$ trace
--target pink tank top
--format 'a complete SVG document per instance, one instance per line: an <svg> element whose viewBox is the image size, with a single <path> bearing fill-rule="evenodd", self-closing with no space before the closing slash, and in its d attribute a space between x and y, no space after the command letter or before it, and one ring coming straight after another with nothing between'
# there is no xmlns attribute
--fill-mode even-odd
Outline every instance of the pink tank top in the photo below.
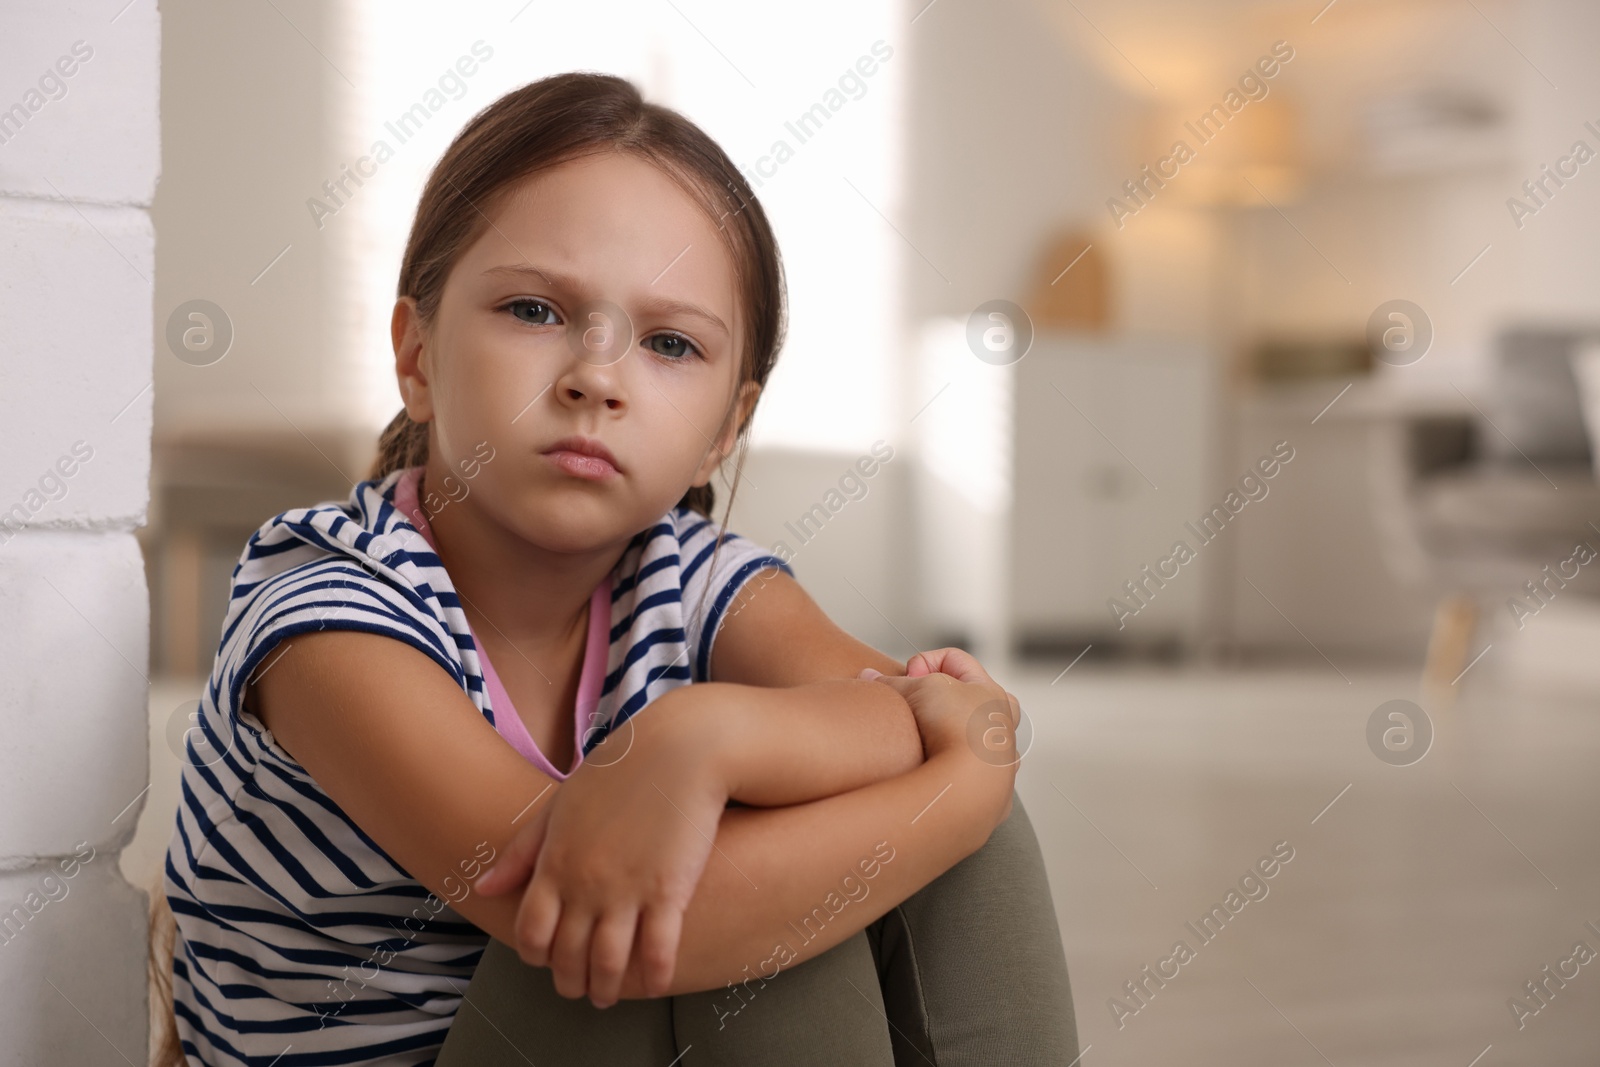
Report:
<svg viewBox="0 0 1600 1067"><path fill-rule="evenodd" d="M574 772L582 761L582 741L598 723L590 721L601 694L609 648L610 606L610 575L594 590L590 603L589 625L574 714L574 749L571 767ZM544 773L558 781L564 781L569 775L558 770L536 745L500 681L481 644L473 633L474 641L494 716L496 730L515 750ZM420 508L417 489L423 469L419 466L408 469L396 483L394 505L418 529L436 554L438 549L428 521Z"/></svg>

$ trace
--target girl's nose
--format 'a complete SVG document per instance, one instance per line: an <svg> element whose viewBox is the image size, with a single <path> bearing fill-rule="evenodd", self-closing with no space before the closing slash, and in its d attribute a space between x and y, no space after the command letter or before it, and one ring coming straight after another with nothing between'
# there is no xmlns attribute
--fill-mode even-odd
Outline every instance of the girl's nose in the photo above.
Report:
<svg viewBox="0 0 1600 1067"><path fill-rule="evenodd" d="M599 367L576 359L557 382L558 394L568 403L580 404L586 401L603 402L609 410L622 407L623 399L618 370L621 361Z"/></svg>
<svg viewBox="0 0 1600 1067"><path fill-rule="evenodd" d="M625 404L622 368L626 363L621 360L599 366L581 359L575 359L570 361L555 383L556 392L562 403L581 406L587 402L602 403L609 409L616 410Z"/></svg>
<svg viewBox="0 0 1600 1067"><path fill-rule="evenodd" d="M593 388L586 390L567 385L563 390L564 395L569 402L580 403L588 398L596 398L603 401L608 409L614 410L621 407L623 403L622 399L611 390Z"/></svg>

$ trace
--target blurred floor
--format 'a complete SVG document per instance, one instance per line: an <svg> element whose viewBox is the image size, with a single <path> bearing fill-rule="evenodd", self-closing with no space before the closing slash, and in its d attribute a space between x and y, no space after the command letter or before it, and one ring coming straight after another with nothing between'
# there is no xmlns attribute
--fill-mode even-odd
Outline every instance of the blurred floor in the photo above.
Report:
<svg viewBox="0 0 1600 1067"><path fill-rule="evenodd" d="M1003 672L1038 730L1018 783L1046 855L1071 972L1085 1064L1342 1064L1467 1066L1492 1045L1479 1064L1592 1065L1600 1061L1600 963L1582 968L1521 1031L1506 1001L1570 955L1579 939L1600 950L1585 921L1600 923L1600 855L1594 850L1600 790L1594 762L1600 728L1595 699L1507 691L1487 670L1452 712L1434 712L1435 746L1418 764L1399 768L1380 761L1366 746L1366 721L1377 706L1393 698L1415 699L1415 673L1352 673L1348 684L1330 668L1223 674L1094 671L1081 664L1052 686L1059 669ZM1206 945L1188 931L1274 843L1287 840L1295 851L1260 901L1250 902ZM1169 954L1182 938L1196 957L1119 1027L1107 1000L1115 996L1137 1009L1122 987Z"/></svg>
<svg viewBox="0 0 1600 1067"><path fill-rule="evenodd" d="M1580 939L1600 950L1584 921L1600 922L1600 856L1595 849L1600 787L1592 753L1600 750L1600 719L1591 700L1506 691L1487 670L1452 712L1435 712L1436 740L1427 756L1411 767L1387 766L1366 747L1366 719L1387 699L1415 697L1414 673L1351 672L1349 684L1331 669L1231 672L1090 667L1082 662L1052 685L1061 667L996 669L1021 700L1037 731L1018 783L1046 856L1071 970L1085 1064L1310 1064L1467 1067L1491 1044L1479 1067L1518 1063L1575 1067L1600 1061L1600 962L1583 968L1520 1032L1506 1002L1548 964L1554 969ZM131 881L157 876L176 801L176 760L165 740L173 715L199 684L159 683L152 690L152 791L123 866ZM1289 841L1295 855L1208 945L1188 931L1278 841ZM1136 1008L1122 986L1169 954L1180 938L1197 954L1119 1029L1106 1001L1115 995Z"/></svg>

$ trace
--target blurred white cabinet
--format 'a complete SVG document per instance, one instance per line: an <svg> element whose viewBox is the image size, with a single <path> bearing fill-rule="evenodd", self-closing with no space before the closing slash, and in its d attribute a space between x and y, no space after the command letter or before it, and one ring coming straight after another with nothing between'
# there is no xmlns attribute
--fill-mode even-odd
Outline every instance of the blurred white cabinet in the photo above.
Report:
<svg viewBox="0 0 1600 1067"><path fill-rule="evenodd" d="M1220 547L1203 545L1185 526L1209 509L1204 496L1214 447L1217 399L1213 358L1201 343L1175 340L1081 338L1040 334L1026 357L1016 365L1013 435L1013 493L1010 528L1009 611L1012 648L1019 651L1074 650L1089 642L1195 646L1202 634L1209 592L1223 558ZM1195 558L1160 583L1148 580L1145 569L1170 556L1180 538L1195 551ZM1107 603L1115 597L1139 613L1121 616ZM1126 582L1142 583L1143 603L1129 595Z"/></svg>

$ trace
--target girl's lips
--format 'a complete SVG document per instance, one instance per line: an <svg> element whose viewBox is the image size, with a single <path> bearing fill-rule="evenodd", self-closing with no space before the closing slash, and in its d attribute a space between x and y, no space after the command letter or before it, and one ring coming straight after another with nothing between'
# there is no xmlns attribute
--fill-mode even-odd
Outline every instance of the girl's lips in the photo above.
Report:
<svg viewBox="0 0 1600 1067"><path fill-rule="evenodd" d="M596 481L600 481L618 475L617 468L605 459L573 451L559 449L543 453L557 468L576 477Z"/></svg>

